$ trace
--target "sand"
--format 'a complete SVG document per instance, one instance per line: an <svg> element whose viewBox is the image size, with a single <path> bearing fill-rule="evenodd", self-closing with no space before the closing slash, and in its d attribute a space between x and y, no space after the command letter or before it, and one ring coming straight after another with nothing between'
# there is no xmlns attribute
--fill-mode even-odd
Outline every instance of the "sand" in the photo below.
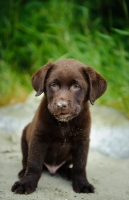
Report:
<svg viewBox="0 0 129 200"><path fill-rule="evenodd" d="M11 143L2 133L0 136L0 200L75 200L106 200L129 200L129 159L116 159L104 156L96 151L90 150L89 155L87 167L87 173L89 181L94 185L95 189L95 194L78 194L73 191L71 182L63 179L58 175L52 176L48 173L44 171L39 181L38 187L35 192L29 195L23 195L15 194L11 192L11 187L14 182L18 180L17 174L21 169L21 163L20 140L17 145Z"/></svg>

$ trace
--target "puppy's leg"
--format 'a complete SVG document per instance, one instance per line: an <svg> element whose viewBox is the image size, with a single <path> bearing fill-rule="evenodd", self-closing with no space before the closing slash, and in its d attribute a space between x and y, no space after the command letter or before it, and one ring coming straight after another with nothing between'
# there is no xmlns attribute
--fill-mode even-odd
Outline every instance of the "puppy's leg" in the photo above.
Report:
<svg viewBox="0 0 129 200"><path fill-rule="evenodd" d="M71 163L72 165L72 160L68 160L65 164L60 167L57 172L58 173L64 178L70 180L72 180L72 168L70 168Z"/></svg>
<svg viewBox="0 0 129 200"><path fill-rule="evenodd" d="M28 145L26 139L27 129L29 125L30 124L28 124L23 131L22 138L21 137L21 142L22 156L23 156L22 161L23 168L18 174L18 175L20 179L24 176L27 166L28 151Z"/></svg>
<svg viewBox="0 0 129 200"><path fill-rule="evenodd" d="M42 171L43 162L45 157L47 148L47 144L42 142L41 138L40 138L35 134L36 136L33 137L33 139L30 144L28 152L27 167L24 177L19 181L15 182L13 186L12 187L12 191L16 193L23 194L29 194L33 192L36 188L38 183L38 181L41 175Z"/></svg>
<svg viewBox="0 0 129 200"><path fill-rule="evenodd" d="M89 139L85 140L87 141L75 141L73 147L72 153L73 157L73 188L75 192L80 193L94 193L94 188L88 181L86 175L86 170L85 170L87 159L88 152L89 146Z"/></svg>

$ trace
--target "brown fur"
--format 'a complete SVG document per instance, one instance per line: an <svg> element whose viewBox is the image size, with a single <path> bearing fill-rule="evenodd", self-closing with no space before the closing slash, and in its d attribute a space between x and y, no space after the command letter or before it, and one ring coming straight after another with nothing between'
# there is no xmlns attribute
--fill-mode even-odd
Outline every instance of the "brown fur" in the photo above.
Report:
<svg viewBox="0 0 129 200"><path fill-rule="evenodd" d="M22 162L23 164L23 168L19 173L20 180L13 185L12 190L14 192L22 194L26 193L27 194L32 193L36 188L40 177L42 173L42 169L49 165L50 167L62 165L57 171L64 177L72 180L74 191L80 193L94 193L94 187L88 182L85 169L86 165L89 146L89 138L91 122L88 99L93 104L95 100L101 96L105 91L107 86L106 82L93 68L89 67L78 61L71 59L65 59L52 63L48 63L34 74L32 78L32 84L37 93L36 96L37 96L44 92L44 96L34 117L31 123L26 126L23 132L21 144L22 148L23 158ZM73 168L69 168L69 164L73 164Z"/></svg>

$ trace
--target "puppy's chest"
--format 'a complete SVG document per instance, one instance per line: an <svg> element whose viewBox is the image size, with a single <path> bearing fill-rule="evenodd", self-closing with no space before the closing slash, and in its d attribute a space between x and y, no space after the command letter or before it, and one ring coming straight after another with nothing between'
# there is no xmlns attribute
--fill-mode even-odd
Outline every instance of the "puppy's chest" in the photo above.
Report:
<svg viewBox="0 0 129 200"><path fill-rule="evenodd" d="M48 147L46 156L45 160L45 164L49 164L51 166L60 166L60 164L64 162L65 160L66 162L66 158L69 153L70 153L71 149L71 144L68 139L62 138L58 138L57 140L57 138L54 140L52 140Z"/></svg>
<svg viewBox="0 0 129 200"><path fill-rule="evenodd" d="M50 130L49 133L49 138L50 138L52 143L58 143L62 144L70 141L70 139L72 135L72 131L71 129L67 124L63 125L62 126L59 122L58 126L52 127L54 128Z"/></svg>
<svg viewBox="0 0 129 200"><path fill-rule="evenodd" d="M81 140L85 140L85 134L83 134L83 130L81 128L77 127L73 126L75 125L69 126L69 124L65 124L67 125L62 126L64 125L59 125L57 129L52 129L55 131L51 132L51 135L50 133L49 138L51 138L51 144L58 143L59 146L64 146L68 144L71 144L71 146L73 142Z"/></svg>
<svg viewBox="0 0 129 200"><path fill-rule="evenodd" d="M71 142L71 137L63 135L59 135L61 136L54 137L49 144L49 148L52 149L59 149L57 151L60 149L66 148L71 145L72 141Z"/></svg>
<svg viewBox="0 0 129 200"><path fill-rule="evenodd" d="M80 139L82 142L83 138L83 135L81 135L80 130L76 129L70 129L69 127L65 129L65 127L60 127L60 129L56 132L52 133L51 137L48 138L51 138L49 142L49 148L50 152L54 153L56 152L59 153L57 152L67 151L65 152L69 151L69 150L72 146L74 142L78 142Z"/></svg>

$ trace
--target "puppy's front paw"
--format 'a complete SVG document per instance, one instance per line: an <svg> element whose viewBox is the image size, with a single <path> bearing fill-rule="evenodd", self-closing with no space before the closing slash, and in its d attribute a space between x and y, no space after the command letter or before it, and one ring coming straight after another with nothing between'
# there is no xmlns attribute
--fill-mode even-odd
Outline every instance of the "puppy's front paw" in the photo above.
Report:
<svg viewBox="0 0 129 200"><path fill-rule="evenodd" d="M75 181L73 184L73 188L76 193L94 193L94 186L89 183L86 181Z"/></svg>
<svg viewBox="0 0 129 200"><path fill-rule="evenodd" d="M16 182L15 181L14 185L13 185L11 190L13 191L11 192L15 192L17 194L29 194L35 191L36 187L36 185L32 183L33 181L32 179L32 182L25 180L27 181L23 180L21 180Z"/></svg>

